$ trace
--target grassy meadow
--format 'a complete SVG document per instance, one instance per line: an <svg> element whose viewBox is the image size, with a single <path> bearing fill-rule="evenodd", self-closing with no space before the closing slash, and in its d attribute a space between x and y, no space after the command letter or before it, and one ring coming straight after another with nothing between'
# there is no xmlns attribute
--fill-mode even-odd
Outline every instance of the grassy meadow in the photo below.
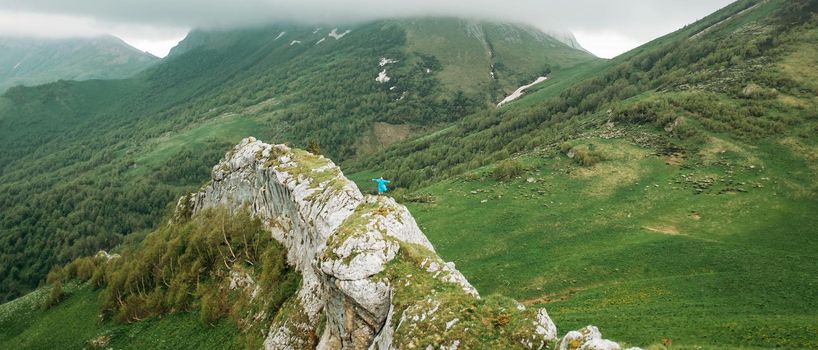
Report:
<svg viewBox="0 0 818 350"><path fill-rule="evenodd" d="M102 321L99 317L101 306L99 299L100 291L94 291L87 285L72 284L66 287L67 298L47 312L41 312L50 288L42 288L12 302L0 305L0 348L7 349L144 349L224 349L239 348L234 341L238 330L226 319L213 326L206 326L201 323L198 312L180 313L145 319L135 323L125 324L110 320Z"/></svg>
<svg viewBox="0 0 818 350"><path fill-rule="evenodd" d="M818 226L815 165L786 143L752 145L730 142L714 134L695 154L679 150L659 155L651 144L658 140L636 127L588 133L557 147L543 150L518 158L525 170L509 182L494 181L490 167L417 191L435 197L434 204L409 204L411 211L442 257L453 261L483 295L498 293L518 299L528 305L546 307L562 332L592 324L599 326L605 336L633 344L658 344L669 338L677 348L818 348L818 300L815 293L818 283L818 238L813 232ZM589 150L603 160L585 167L577 155L571 160L563 150Z"/></svg>

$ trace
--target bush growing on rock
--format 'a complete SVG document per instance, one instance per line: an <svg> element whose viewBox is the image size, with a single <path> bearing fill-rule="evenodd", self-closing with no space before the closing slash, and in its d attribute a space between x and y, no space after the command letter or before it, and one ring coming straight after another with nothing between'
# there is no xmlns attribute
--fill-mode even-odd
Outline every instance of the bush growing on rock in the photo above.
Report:
<svg viewBox="0 0 818 350"><path fill-rule="evenodd" d="M55 305L63 298L62 283L69 280L90 281L93 287L101 287L102 315L124 323L169 313L198 310L201 323L210 325L227 316L233 317L250 342L262 332L256 327L266 327L284 302L294 294L300 283L300 277L286 262L286 249L273 239L258 219L253 219L246 209L232 213L223 208L205 210L184 221L167 225L148 235L140 247L125 247L121 257L101 252L95 256L77 259L63 268L53 268L47 281L53 286L47 302L48 307ZM251 318L263 314L261 319Z"/></svg>

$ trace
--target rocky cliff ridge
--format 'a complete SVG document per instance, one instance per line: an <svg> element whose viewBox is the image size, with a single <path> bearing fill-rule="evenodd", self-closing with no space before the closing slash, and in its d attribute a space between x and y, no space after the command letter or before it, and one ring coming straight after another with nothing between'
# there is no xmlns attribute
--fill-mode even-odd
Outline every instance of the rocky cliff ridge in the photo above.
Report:
<svg viewBox="0 0 818 350"><path fill-rule="evenodd" d="M439 257L406 208L386 196L364 196L353 182L345 178L339 168L328 159L282 145L269 145L251 137L242 141L213 169L211 182L199 192L181 198L177 204L176 217L189 216L211 207L223 206L235 211L246 206L288 250L288 262L302 274L302 285L296 297L286 303L273 321L264 344L266 349L472 349L476 348L567 349L620 349L618 344L604 339L594 326L570 332L560 340L555 326L544 309L527 309L518 302L502 297L481 298L476 290L454 266Z"/></svg>

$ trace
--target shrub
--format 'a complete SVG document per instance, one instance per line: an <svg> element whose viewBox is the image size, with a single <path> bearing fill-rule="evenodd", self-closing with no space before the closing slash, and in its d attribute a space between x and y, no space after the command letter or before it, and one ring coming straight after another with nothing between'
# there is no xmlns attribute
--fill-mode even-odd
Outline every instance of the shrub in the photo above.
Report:
<svg viewBox="0 0 818 350"><path fill-rule="evenodd" d="M411 193L404 188L399 188L392 192L392 197L396 199L397 201L405 203L408 202L414 203L418 203L431 204L436 202L436 197L430 194L426 193Z"/></svg>
<svg viewBox="0 0 818 350"><path fill-rule="evenodd" d="M561 144L560 144L559 148L562 153L567 154L573 147L573 145L569 142L566 141Z"/></svg>
<svg viewBox="0 0 818 350"><path fill-rule="evenodd" d="M500 162L494 169L492 173L492 178L498 181L506 181L517 177L521 175L524 171L524 167L520 161L515 159L507 159Z"/></svg>
<svg viewBox="0 0 818 350"><path fill-rule="evenodd" d="M60 266L55 266L48 272L46 280L47 284L53 284L57 282L61 281L64 279L65 275L64 269Z"/></svg>
<svg viewBox="0 0 818 350"><path fill-rule="evenodd" d="M601 153L587 149L580 148L575 150L575 154L574 161L579 164L583 166L591 166L596 164L604 160L604 158Z"/></svg>
<svg viewBox="0 0 818 350"><path fill-rule="evenodd" d="M224 208L214 208L164 226L151 233L140 243L122 247L122 258L89 257L77 259L63 268L55 267L48 276L52 288L45 307L56 306L63 298L62 282L70 280L91 281L92 288L101 288L102 314L121 322L130 322L168 313L199 310L200 321L206 325L216 324L220 319L230 316L238 323L251 326L240 328L247 344L258 341L257 336L274 316L283 303L297 291L300 284L300 276L286 262L286 249L272 238L257 218L253 218L246 209L231 212ZM250 274L257 283L258 293L263 299L252 297L241 288L227 289L225 277L234 271Z"/></svg>
<svg viewBox="0 0 818 350"><path fill-rule="evenodd" d="M313 140L310 140L305 150L315 155L321 155L321 149L320 145L317 141Z"/></svg>
<svg viewBox="0 0 818 350"><path fill-rule="evenodd" d="M591 166L596 164L605 160L604 154L596 150L593 144L575 146L571 146L567 141L560 146L561 151L563 152L577 164L583 166Z"/></svg>
<svg viewBox="0 0 818 350"><path fill-rule="evenodd" d="M59 304L59 302L63 300L64 296L64 292L62 286L62 282L58 281L54 282L53 284L45 305L45 308L50 308Z"/></svg>
<svg viewBox="0 0 818 350"><path fill-rule="evenodd" d="M200 306L200 320L203 325L214 325L222 316L224 312L224 309L218 296L210 292L204 292L201 297Z"/></svg>

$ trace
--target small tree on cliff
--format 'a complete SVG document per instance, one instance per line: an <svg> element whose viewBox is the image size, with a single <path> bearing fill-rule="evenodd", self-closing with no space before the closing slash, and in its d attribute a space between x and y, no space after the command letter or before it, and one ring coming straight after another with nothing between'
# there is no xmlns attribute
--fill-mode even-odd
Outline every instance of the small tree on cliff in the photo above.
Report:
<svg viewBox="0 0 818 350"><path fill-rule="evenodd" d="M306 150L311 153L317 155L321 155L321 150L320 145L317 141L313 140L310 140L307 145Z"/></svg>

